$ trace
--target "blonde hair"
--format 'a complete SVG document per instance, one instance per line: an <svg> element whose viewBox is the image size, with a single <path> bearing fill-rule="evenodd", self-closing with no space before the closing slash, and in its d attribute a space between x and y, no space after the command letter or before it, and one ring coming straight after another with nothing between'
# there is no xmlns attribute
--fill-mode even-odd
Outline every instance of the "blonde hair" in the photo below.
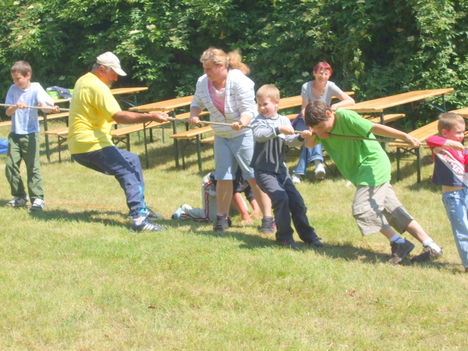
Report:
<svg viewBox="0 0 468 351"><path fill-rule="evenodd" d="M444 129L449 130L455 126L460 123L465 123L465 121L463 117L457 114L452 112L447 112L449 113L443 113L439 115L438 123L438 127L439 133L442 133L443 128Z"/></svg>
<svg viewBox="0 0 468 351"><path fill-rule="evenodd" d="M238 69L247 75L250 73L250 68L246 64L242 62L242 58L239 50L232 51L226 54L222 49L211 47L206 50L202 53L200 60L201 63L207 62L211 62L216 65L225 65L229 69Z"/></svg>
<svg viewBox="0 0 468 351"><path fill-rule="evenodd" d="M278 88L275 85L271 84L265 84L260 87L257 91L256 96L257 100L263 98L269 98L274 101L279 101L280 99L280 92Z"/></svg>

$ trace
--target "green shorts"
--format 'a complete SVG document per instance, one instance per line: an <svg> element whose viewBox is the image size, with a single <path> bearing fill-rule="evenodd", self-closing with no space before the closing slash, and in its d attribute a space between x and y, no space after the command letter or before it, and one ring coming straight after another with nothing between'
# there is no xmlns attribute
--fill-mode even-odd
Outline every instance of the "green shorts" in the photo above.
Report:
<svg viewBox="0 0 468 351"><path fill-rule="evenodd" d="M392 227L400 233L404 232L413 218L405 209L398 199L390 183L387 182L379 186L359 186L357 187L352 207L352 213L363 235L367 235L379 232L383 229L388 229Z"/></svg>

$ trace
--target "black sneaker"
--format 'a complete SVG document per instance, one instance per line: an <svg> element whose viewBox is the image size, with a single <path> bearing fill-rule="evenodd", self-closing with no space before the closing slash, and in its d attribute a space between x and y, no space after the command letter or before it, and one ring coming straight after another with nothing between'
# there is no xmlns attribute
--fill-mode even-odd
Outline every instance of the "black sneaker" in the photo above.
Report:
<svg viewBox="0 0 468 351"><path fill-rule="evenodd" d="M272 234L275 232L276 228L274 217L265 217L263 218L262 219L262 224L259 230L260 230L260 232L268 234Z"/></svg>
<svg viewBox="0 0 468 351"><path fill-rule="evenodd" d="M164 219L164 216L158 213L156 213L152 210L150 208L146 208L146 212L145 213L148 218L157 220L162 219ZM133 219L133 216L130 211L128 215L127 214L127 219Z"/></svg>
<svg viewBox="0 0 468 351"><path fill-rule="evenodd" d="M301 250L300 246L293 240L277 240L276 243L280 246L286 248L288 248L294 250Z"/></svg>
<svg viewBox="0 0 468 351"><path fill-rule="evenodd" d="M149 231L161 231L166 230L166 227L162 225L155 223L151 221L147 218L146 218L139 224L137 224L134 220L131 226L131 230L136 232Z"/></svg>
<svg viewBox="0 0 468 351"><path fill-rule="evenodd" d="M214 231L223 232L227 230L229 228L230 224L230 219L225 215L217 215L216 221L213 229Z"/></svg>
<svg viewBox="0 0 468 351"><path fill-rule="evenodd" d="M152 209L148 208L146 210L147 217L151 219L158 219L156 220L164 219L164 216L160 214L153 211Z"/></svg>
<svg viewBox="0 0 468 351"><path fill-rule="evenodd" d="M318 248L322 247L325 247L325 244L321 242L320 237L319 239L318 237L313 239L309 241L304 242L308 245L311 246L313 246Z"/></svg>
<svg viewBox="0 0 468 351"><path fill-rule="evenodd" d="M418 255L412 258L411 262L415 263L424 262L434 261L435 260L443 255L443 249L439 252L428 246L424 246L422 252Z"/></svg>
<svg viewBox="0 0 468 351"><path fill-rule="evenodd" d="M410 242L406 240L402 243L391 242L391 248L392 256L388 261L389 263L394 264L398 264L402 262L414 248L416 246Z"/></svg>

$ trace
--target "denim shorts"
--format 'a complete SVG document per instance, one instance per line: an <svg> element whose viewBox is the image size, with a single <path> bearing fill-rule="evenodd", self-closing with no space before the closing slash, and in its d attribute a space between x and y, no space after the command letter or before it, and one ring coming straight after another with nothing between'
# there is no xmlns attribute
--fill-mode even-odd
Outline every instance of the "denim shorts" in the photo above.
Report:
<svg viewBox="0 0 468 351"><path fill-rule="evenodd" d="M383 229L387 229L391 226L400 233L404 232L413 218L405 209L398 199L391 185L387 182L379 186L358 186L357 188L352 207L353 215L363 235L368 235L379 232Z"/></svg>
<svg viewBox="0 0 468 351"><path fill-rule="evenodd" d="M254 146L253 132L249 131L233 138L226 138L215 136L214 151L215 149L215 180L234 180L236 175L237 168L240 167L244 180L254 178L254 172L250 164L253 156Z"/></svg>

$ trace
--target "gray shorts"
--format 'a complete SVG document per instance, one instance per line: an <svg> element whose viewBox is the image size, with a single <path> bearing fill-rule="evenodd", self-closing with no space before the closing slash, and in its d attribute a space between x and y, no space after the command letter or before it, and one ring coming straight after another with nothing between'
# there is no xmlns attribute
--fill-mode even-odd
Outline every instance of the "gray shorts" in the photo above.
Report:
<svg viewBox="0 0 468 351"><path fill-rule="evenodd" d="M243 178L246 180L254 178L254 172L250 165L253 156L254 146L254 141L252 132L248 132L233 138L226 138L215 136L214 151L215 149L215 180L234 180L236 175L237 167L241 167Z"/></svg>
<svg viewBox="0 0 468 351"><path fill-rule="evenodd" d="M392 227L400 233L404 232L413 218L405 209L398 199L390 183L386 183L379 186L359 186L357 187L352 207L352 213L363 235L367 235L379 232L383 229L388 229Z"/></svg>

